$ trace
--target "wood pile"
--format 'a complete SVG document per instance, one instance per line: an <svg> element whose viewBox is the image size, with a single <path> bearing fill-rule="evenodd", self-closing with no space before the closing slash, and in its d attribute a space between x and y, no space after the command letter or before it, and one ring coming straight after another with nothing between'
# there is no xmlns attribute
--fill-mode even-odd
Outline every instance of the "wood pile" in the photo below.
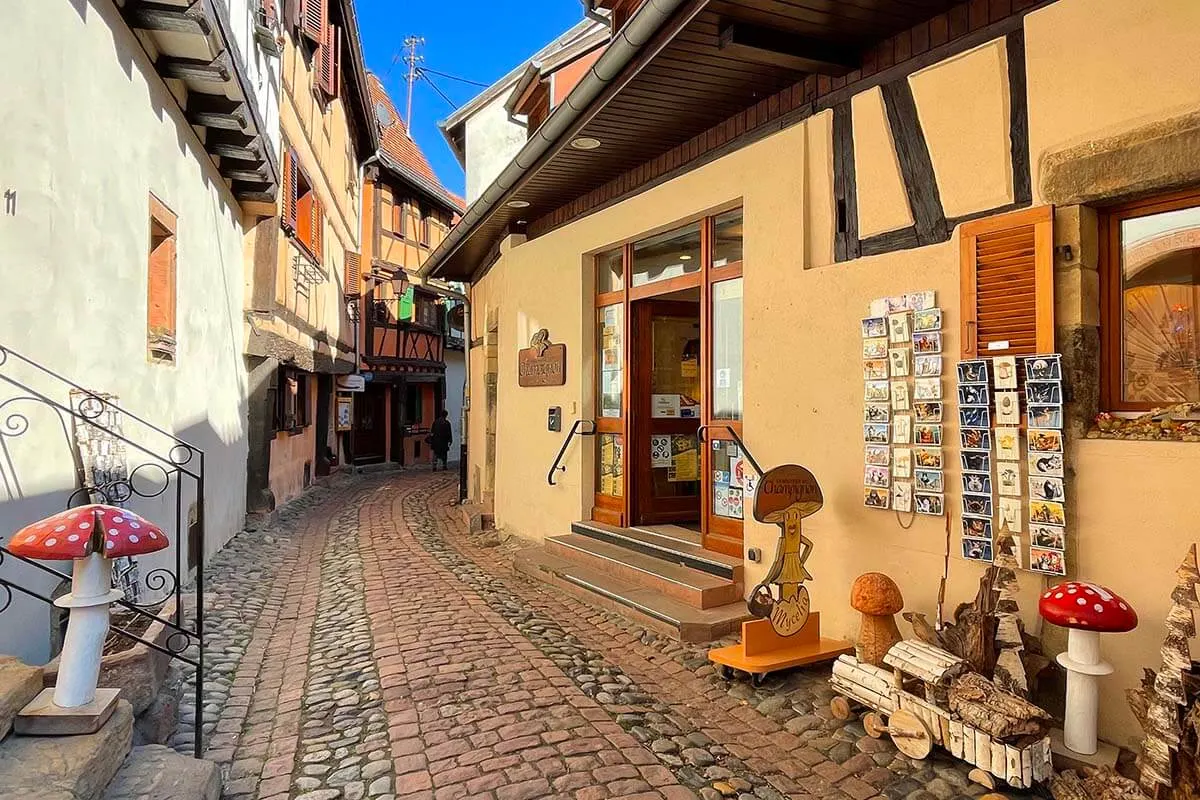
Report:
<svg viewBox="0 0 1200 800"><path fill-rule="evenodd" d="M1119 775L1110 767L1086 770L1082 775L1073 771L1067 771L1055 776L1051 782L1050 787L1054 800L1148 800L1136 782Z"/></svg>
<svg viewBox="0 0 1200 800"><path fill-rule="evenodd" d="M1023 699L1000 689L980 674L970 673L955 680L950 689L950 709L965 722L995 738L1007 741L1046 736L1052 723L1052 718L1042 709Z"/></svg>

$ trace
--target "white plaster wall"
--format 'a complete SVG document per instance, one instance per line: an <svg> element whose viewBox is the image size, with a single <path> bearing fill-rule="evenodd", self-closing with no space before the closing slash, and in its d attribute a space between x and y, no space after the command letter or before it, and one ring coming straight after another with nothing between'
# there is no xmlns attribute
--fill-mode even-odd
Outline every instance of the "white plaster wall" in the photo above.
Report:
<svg viewBox="0 0 1200 800"><path fill-rule="evenodd" d="M21 67L8 72L0 118L0 190L16 193L16 214L0 214L0 342L90 389L118 394L122 406L205 451L206 501L206 554L213 554L241 527L244 516L246 453L246 387L242 363L242 229L239 209L195 135L110 0L36 2L3 2L5 23L0 29L0 50ZM0 540L6 540L17 527L64 508L77 480L65 428L47 408L20 401L0 408L0 433L11 433L10 412L26 413L31 428L23 437L0 436ZM149 196L152 192L177 214L177 358L174 367L148 363L146 341ZM18 595L0 623L0 650L39 664L48 656L49 607ZM10 357L0 376L18 379L57 402L68 403L67 387L49 377L17 368ZM130 507L173 532L174 488L157 499L132 501ZM9 563L0 570L35 590L49 594L57 581ZM138 432L130 423L125 433L156 452L167 452L168 440ZM174 548L141 560L142 573L175 560ZM23 391L0 381L0 404ZM185 483L184 526L192 491ZM130 468L148 460L131 451ZM143 473L146 488L162 477Z"/></svg>
<svg viewBox="0 0 1200 800"><path fill-rule="evenodd" d="M526 128L509 120L504 104L509 94L505 90L484 107L467 119L465 127L465 140L466 200L468 205L478 198L516 155L527 140Z"/></svg>
<svg viewBox="0 0 1200 800"><path fill-rule="evenodd" d="M280 79L280 58L266 53L255 39L255 10L262 0L220 0L228 10L229 29L233 38L233 45L245 69L254 94L254 103L265 125L265 129L262 133L271 144L270 152L280 153L279 99Z"/></svg>
<svg viewBox="0 0 1200 800"><path fill-rule="evenodd" d="M466 373L464 352L458 350L446 349L444 358L446 387L445 407L453 432L453 440L449 455L449 461L458 461L462 442L462 421L463 391Z"/></svg>

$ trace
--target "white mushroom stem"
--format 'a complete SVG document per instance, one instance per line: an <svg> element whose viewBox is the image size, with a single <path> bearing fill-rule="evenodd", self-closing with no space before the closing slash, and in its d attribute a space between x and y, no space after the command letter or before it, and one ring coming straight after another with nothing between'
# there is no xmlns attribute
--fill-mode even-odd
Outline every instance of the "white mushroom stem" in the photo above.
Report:
<svg viewBox="0 0 1200 800"><path fill-rule="evenodd" d="M1068 633L1068 650L1056 659L1067 671L1064 729L1064 745L1072 751L1086 756L1097 753L1098 705L1098 677L1112 673L1113 667L1100 659L1099 631L1071 628Z"/></svg>
<svg viewBox="0 0 1200 800"><path fill-rule="evenodd" d="M100 553L94 553L74 561L71 592L55 600L55 605L69 609L69 618L53 699L55 705L64 708L73 708L89 704L95 697L101 662L102 649L109 627L109 603L121 596L121 592L112 590L110 562Z"/></svg>

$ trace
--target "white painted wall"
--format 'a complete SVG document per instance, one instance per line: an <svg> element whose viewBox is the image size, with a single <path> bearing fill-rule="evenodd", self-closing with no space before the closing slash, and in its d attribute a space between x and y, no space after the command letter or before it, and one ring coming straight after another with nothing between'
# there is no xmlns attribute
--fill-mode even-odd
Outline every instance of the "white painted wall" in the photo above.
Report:
<svg viewBox="0 0 1200 800"><path fill-rule="evenodd" d="M526 128L509 120L505 107L508 91L503 91L489 103L467 119L465 125L465 143L466 201L468 206L480 195L512 160L527 141Z"/></svg>
<svg viewBox="0 0 1200 800"><path fill-rule="evenodd" d="M280 57L267 55L254 39L256 11L262 0L220 0L228 9L229 28L233 38L233 45L245 69L254 92L254 100L260 116L266 125L263 134L271 144L270 152L280 153L279 97L280 83ZM284 3L277 3L278 7L282 10Z"/></svg>
<svg viewBox="0 0 1200 800"><path fill-rule="evenodd" d="M453 431L453 440L449 455L449 461L458 461L462 442L462 422L463 390L466 372L465 367L465 359L463 351L446 349L444 357L445 364L446 394L445 406Z"/></svg>
<svg viewBox="0 0 1200 800"><path fill-rule="evenodd" d="M0 214L0 341L88 388L118 394L122 405L206 451L206 554L217 551L243 524L246 462L246 393L242 337L243 233L240 210L144 53L109 0L57 0L53 2L6 2L0 48L18 68L8 72L0 118L0 192L16 192L16 215ZM10 412L27 414L31 431L20 437L0 436L0 541L22 525L64 508L77 480L63 425L46 408L19 401L0 408L0 433L11 433ZM147 268L149 242L148 199L151 191L177 214L177 359L174 367L148 363L146 342ZM0 620L0 650L39 664L48 656L49 607L18 595ZM11 359L0 371L65 404L68 394L62 384L14 367ZM173 524L173 490L156 500L131 502L132 509L163 525ZM57 582L10 563L0 567L4 575L46 594ZM173 549L142 560L141 573L174 560ZM127 429L137 440L162 453L168 442ZM0 405L23 391L0 381ZM130 468L148 460L129 453Z"/></svg>

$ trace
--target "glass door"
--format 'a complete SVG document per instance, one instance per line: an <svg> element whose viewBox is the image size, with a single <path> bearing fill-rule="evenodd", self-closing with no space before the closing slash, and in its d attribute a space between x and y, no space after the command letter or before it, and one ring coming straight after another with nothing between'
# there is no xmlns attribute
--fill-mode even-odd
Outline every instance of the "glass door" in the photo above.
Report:
<svg viewBox="0 0 1200 800"><path fill-rule="evenodd" d="M628 377L626 348L627 332L626 297L623 263L624 247L597 255L596 334L596 466L594 502L592 516L594 520L623 527L627 521L626 419L625 404Z"/></svg>

